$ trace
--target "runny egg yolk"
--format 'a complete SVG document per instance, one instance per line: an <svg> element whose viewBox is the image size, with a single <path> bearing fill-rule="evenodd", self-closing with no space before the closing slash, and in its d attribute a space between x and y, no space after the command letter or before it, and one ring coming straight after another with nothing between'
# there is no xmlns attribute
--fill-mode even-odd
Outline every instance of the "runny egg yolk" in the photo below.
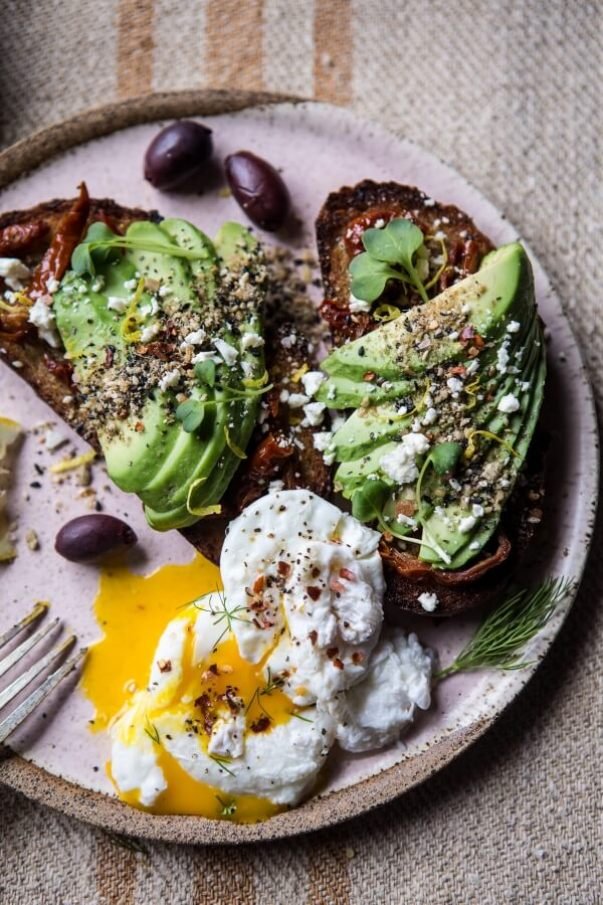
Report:
<svg viewBox="0 0 603 905"><path fill-rule="evenodd" d="M264 662L253 664L241 658L236 641L229 629L229 619L223 616L224 636L204 661L194 664L194 628L196 607L189 602L221 587L219 570L198 555L189 565L166 566L147 576L136 575L122 567L102 571L94 612L105 636L90 648L81 684L96 709L91 728L95 731L106 729L136 691L146 688L157 643L167 624L176 617L190 617L182 664L182 676L176 687L146 712L147 732L153 739L157 762L168 784L151 807L142 808L138 790L119 793L121 799L131 805L160 814L185 814L252 822L268 818L283 809L268 800L249 795L232 795L192 778L162 744L153 722L166 713L176 725L195 732L201 749L207 752L212 719L228 708L229 697L243 702L248 732L265 732L297 715L297 708L264 671ZM228 770L228 761L225 757L223 769Z"/></svg>

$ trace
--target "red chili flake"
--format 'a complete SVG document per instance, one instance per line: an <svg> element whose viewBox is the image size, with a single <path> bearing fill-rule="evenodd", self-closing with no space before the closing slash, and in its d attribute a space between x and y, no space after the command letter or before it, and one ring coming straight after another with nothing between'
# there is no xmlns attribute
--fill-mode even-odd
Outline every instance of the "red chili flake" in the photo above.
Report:
<svg viewBox="0 0 603 905"><path fill-rule="evenodd" d="M170 660L159 660L157 664L161 673L171 672L172 668L172 665Z"/></svg>
<svg viewBox="0 0 603 905"><path fill-rule="evenodd" d="M311 573L312 577L315 578L319 577L320 573L320 569L316 566L312 568Z"/></svg>
<svg viewBox="0 0 603 905"><path fill-rule="evenodd" d="M456 376L466 376L466 367L463 365L458 365L449 369L449 374Z"/></svg>
<svg viewBox="0 0 603 905"><path fill-rule="evenodd" d="M317 632L316 630L312 630L309 634L308 636L311 641L312 644L315 645L317 641Z"/></svg>
<svg viewBox="0 0 603 905"><path fill-rule="evenodd" d="M314 601L318 600L320 596L321 592L320 588L314 586L310 586L307 588L307 592L310 598Z"/></svg>
<svg viewBox="0 0 603 905"><path fill-rule="evenodd" d="M279 561L277 565L279 575L286 577L290 576L291 570L291 565L288 563L283 561Z"/></svg>
<svg viewBox="0 0 603 905"><path fill-rule="evenodd" d="M333 661L333 665L337 668L341 670L345 669L344 668L344 664L343 661L339 658L335 658Z"/></svg>
<svg viewBox="0 0 603 905"><path fill-rule="evenodd" d="M371 382L376 379L376 375L373 371L369 371L364 374L362 379L366 382Z"/></svg>
<svg viewBox="0 0 603 905"><path fill-rule="evenodd" d="M350 570L346 568L342 568L339 573L340 577L341 577L349 581L356 581L356 575Z"/></svg>
<svg viewBox="0 0 603 905"><path fill-rule="evenodd" d="M337 593L344 593L346 589L344 585L336 578L331 578L329 584L329 588L333 591Z"/></svg>
<svg viewBox="0 0 603 905"><path fill-rule="evenodd" d="M204 693L194 701L194 705L200 709L205 716L209 709L211 703L209 695L206 693Z"/></svg>
<svg viewBox="0 0 603 905"><path fill-rule="evenodd" d="M353 663L357 665L363 662L365 658L364 654L359 651L357 651L352 654L352 659Z"/></svg>
<svg viewBox="0 0 603 905"><path fill-rule="evenodd" d="M337 656L338 652L338 647L336 646L332 646L327 649L326 653L329 659L331 659Z"/></svg>
<svg viewBox="0 0 603 905"><path fill-rule="evenodd" d="M115 348L109 344L105 350L104 364L106 368L110 368L114 361Z"/></svg>
<svg viewBox="0 0 603 905"><path fill-rule="evenodd" d="M212 673L213 675L218 676L219 674L219 669L217 664L215 663L211 663L208 668L208 672Z"/></svg>
<svg viewBox="0 0 603 905"><path fill-rule="evenodd" d="M44 362L45 366L49 372L55 375L57 379L69 385L72 385L73 369L72 365L67 361L57 361L45 353L44 358Z"/></svg>
<svg viewBox="0 0 603 905"><path fill-rule="evenodd" d="M135 431L140 433L144 431L144 423L140 421L137 421L135 425Z"/></svg>
<svg viewBox="0 0 603 905"><path fill-rule="evenodd" d="M265 715L263 715L256 721L250 725L250 729L255 733L259 733L264 731L270 727L271 721L269 717Z"/></svg>
<svg viewBox="0 0 603 905"><path fill-rule="evenodd" d="M252 589L254 594L259 594L264 590L265 586L265 575L259 575L254 582Z"/></svg>

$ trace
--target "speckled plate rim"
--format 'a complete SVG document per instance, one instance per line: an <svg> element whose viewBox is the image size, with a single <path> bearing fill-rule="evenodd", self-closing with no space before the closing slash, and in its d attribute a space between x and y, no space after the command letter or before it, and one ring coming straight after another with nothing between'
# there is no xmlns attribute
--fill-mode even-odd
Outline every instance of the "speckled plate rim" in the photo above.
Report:
<svg viewBox="0 0 603 905"><path fill-rule="evenodd" d="M468 726L452 732L416 757L403 761L350 787L312 798L301 807L256 824L236 824L187 816L158 816L139 811L99 792L88 790L54 775L5 749L0 754L0 781L34 800L74 817L117 833L184 844L235 844L272 840L313 831L345 821L396 798L436 773L454 759L487 730L524 688L545 655L562 625L577 594L577 586L575 592L567 598L535 650L532 665L519 673L507 699L502 706ZM155 93L96 108L40 131L0 152L0 189L59 154L81 144L130 126L162 119L232 113L251 107L287 102L314 103L303 99L282 95L253 92L207 90ZM589 552L596 511L592 509L585 512L580 534L584 542L575 577L581 580ZM594 400L587 372L576 343L576 353L580 357L585 393L583 403L595 434L597 422ZM597 500L599 476L596 468L587 475L591 499ZM371 123L373 132L391 135L381 127ZM361 118L349 111L349 118L362 125ZM463 180L469 192L476 193L475 189Z"/></svg>

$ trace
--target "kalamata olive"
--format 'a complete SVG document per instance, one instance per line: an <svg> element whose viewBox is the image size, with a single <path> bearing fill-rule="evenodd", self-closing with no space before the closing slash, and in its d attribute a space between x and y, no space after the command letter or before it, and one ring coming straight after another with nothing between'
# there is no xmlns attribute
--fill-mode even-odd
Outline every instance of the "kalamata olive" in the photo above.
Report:
<svg viewBox="0 0 603 905"><path fill-rule="evenodd" d="M73 562L84 562L96 559L106 554L136 543L137 538L135 532L123 521L113 516L102 514L92 514L75 518L66 523L58 532L55 542L55 550L60 555Z"/></svg>
<svg viewBox="0 0 603 905"><path fill-rule="evenodd" d="M225 163L227 181L235 198L252 222L264 230L275 231L284 223L289 207L289 195L288 190L281 176L273 166L261 158L248 151L240 151L227 157Z"/></svg>
<svg viewBox="0 0 603 905"><path fill-rule="evenodd" d="M201 124L183 119L163 129L153 140L146 151L144 163L144 176L153 186L161 190L176 189L201 178L211 156L213 147L211 130Z"/></svg>

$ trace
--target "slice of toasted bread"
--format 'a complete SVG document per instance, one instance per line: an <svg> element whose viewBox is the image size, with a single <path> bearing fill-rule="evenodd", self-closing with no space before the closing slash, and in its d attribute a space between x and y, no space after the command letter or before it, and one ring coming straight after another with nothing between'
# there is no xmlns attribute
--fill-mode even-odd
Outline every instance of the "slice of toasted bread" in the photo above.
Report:
<svg viewBox="0 0 603 905"><path fill-rule="evenodd" d="M204 519L182 532L196 548L214 562L218 562L226 525L243 507L266 491L271 481L282 480L285 487L304 487L324 496L330 492L330 471L313 445L311 428L291 423L289 409L280 399L283 390L295 390L296 375L308 362L308 348L297 324L295 342L282 345L283 331L290 333L286 325L266 322L266 364L272 386L262 424L258 425L247 450L248 454L222 500L223 516ZM53 349L39 337L38 330L26 321L27 311L18 323L12 314L0 307L0 360L17 367L19 374L54 411L99 451L98 438L89 429L79 410L77 388L71 384L71 368L60 350ZM3 257L18 257L33 269L39 264L75 203L71 200L54 200L27 210L4 213L0 217L0 246ZM123 207L108 199L90 199L88 216L81 229L82 236L90 223L103 219L117 232L124 232L129 224L138 220L161 219L158 213ZM6 289L0 277L0 294Z"/></svg>
<svg viewBox="0 0 603 905"><path fill-rule="evenodd" d="M316 230L325 301L319 310L330 325L334 345L339 345L369 332L379 326L369 312L353 310L350 306L351 299L348 266L354 254L361 250L361 234L369 226L382 225L395 217L408 217L419 227L425 236L435 237L445 250L446 264L430 291L432 296L477 270L482 259L494 246L464 212L453 206L439 204L415 187L366 180L352 187L345 187L329 195L317 218ZM424 593L436 593L438 602L434 615L443 616L454 615L486 602L499 594L517 563L526 550L534 533L536 521L532 514L544 492L544 457L540 454L529 456L523 475L504 512L498 537L469 568L459 572L435 570L411 553L402 553L395 541L384 536L380 544L387 584L385 607L389 618L394 621L401 612L426 613L418 598ZM542 439L537 437L533 445L536 450L542 449ZM410 304L420 304L418 295L408 300Z"/></svg>

